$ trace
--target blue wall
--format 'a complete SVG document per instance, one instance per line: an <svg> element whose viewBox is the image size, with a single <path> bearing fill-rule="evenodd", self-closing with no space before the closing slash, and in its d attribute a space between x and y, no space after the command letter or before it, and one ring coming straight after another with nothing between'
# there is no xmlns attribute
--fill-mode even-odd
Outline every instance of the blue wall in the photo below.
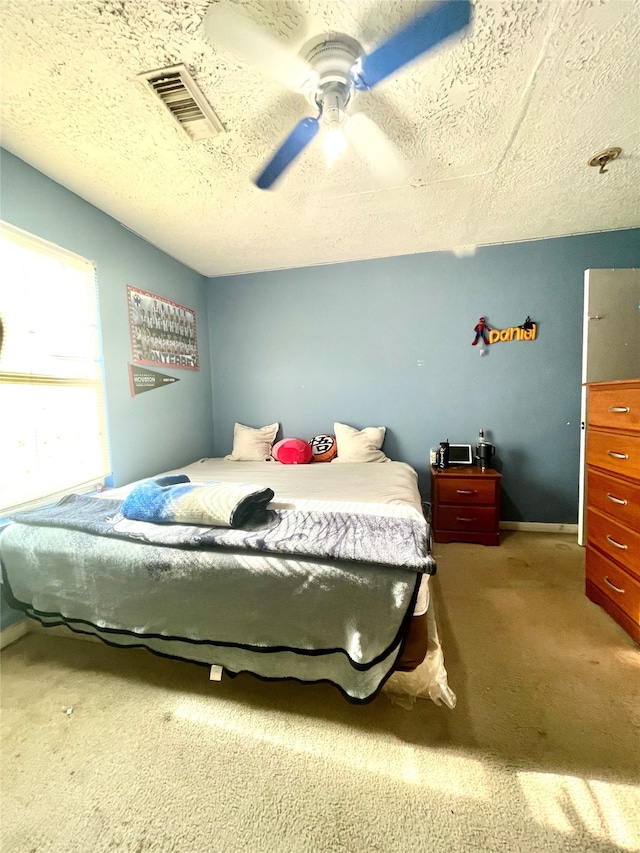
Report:
<svg viewBox="0 0 640 853"><path fill-rule="evenodd" d="M3 220L96 262L100 304L113 475L116 486L211 454L213 445L212 392L208 367L209 357L206 299L206 279L136 236L115 220L4 150L0 149L0 173L1 215ZM126 289L127 284L158 294L195 310L201 368L198 372L160 367L160 372L179 378L178 382L132 397L129 382L128 363L132 361Z"/></svg>
<svg viewBox="0 0 640 853"><path fill-rule="evenodd" d="M134 235L115 220L4 150L0 149L0 171L1 215L3 220L96 262L102 324L106 387L113 474L115 486L185 464L213 452L212 391L208 367L210 358L207 326L206 279ZM132 398L130 390L128 365L132 357L129 332L126 288L128 284L163 296L195 310L201 367L199 371L160 369L162 373L174 376L180 381ZM1 622L5 628L19 617L2 599Z"/></svg>
<svg viewBox="0 0 640 853"><path fill-rule="evenodd" d="M267 273L211 279L209 294L209 329L214 400L215 456L230 451L234 420L255 426L280 421L282 437L307 437L333 429L334 420L358 427L386 425L385 452L392 458L408 462L419 471L422 494L429 495L429 449L444 439L475 444L480 426L497 448L496 466L503 474L503 520L576 523L578 502L583 289L586 268L640 267L640 230L627 230L482 248L473 257L457 258L450 253L434 253ZM488 347L483 358L472 345L473 330L481 314L496 329L522 324L528 314L538 325L537 341L501 343Z"/></svg>

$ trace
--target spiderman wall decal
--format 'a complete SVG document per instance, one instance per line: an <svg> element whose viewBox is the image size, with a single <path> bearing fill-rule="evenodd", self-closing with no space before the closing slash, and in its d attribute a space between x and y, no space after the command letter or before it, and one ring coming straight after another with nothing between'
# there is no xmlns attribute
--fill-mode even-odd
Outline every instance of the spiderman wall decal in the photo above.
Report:
<svg viewBox="0 0 640 853"><path fill-rule="evenodd" d="M476 346L481 339L484 344L489 344L489 333L491 329L487 323L485 317L480 317L478 324L474 327L475 337L472 342L472 346Z"/></svg>

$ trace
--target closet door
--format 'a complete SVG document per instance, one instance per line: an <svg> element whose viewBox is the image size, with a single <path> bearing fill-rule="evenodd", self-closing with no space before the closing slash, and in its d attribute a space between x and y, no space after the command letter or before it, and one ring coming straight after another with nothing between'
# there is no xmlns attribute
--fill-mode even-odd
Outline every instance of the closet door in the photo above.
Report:
<svg viewBox="0 0 640 853"><path fill-rule="evenodd" d="M593 269L585 271L584 294L583 344L581 414L580 478L578 530L578 542L583 546L586 542L586 533L584 529L584 514L586 499L585 440L586 406L586 395L585 382L619 380L640 378L640 269Z"/></svg>

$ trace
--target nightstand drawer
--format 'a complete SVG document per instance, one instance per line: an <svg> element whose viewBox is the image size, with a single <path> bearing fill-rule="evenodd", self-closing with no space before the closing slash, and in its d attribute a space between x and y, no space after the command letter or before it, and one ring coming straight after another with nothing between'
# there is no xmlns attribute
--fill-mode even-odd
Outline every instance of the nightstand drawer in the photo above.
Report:
<svg viewBox="0 0 640 853"><path fill-rule="evenodd" d="M591 582L623 611L636 625L640 619L640 583L622 569L592 548L588 546L586 556L586 575L587 583Z"/></svg>
<svg viewBox="0 0 640 853"><path fill-rule="evenodd" d="M496 480L490 480L483 481L479 478L469 480L453 478L455 479L443 480L439 485L439 498L441 503L446 504L493 504L495 500L496 488Z"/></svg>
<svg viewBox="0 0 640 853"><path fill-rule="evenodd" d="M491 506L453 506L443 505L438 508L438 527L450 531L463 531L486 532L493 531L498 527L496 518L497 510Z"/></svg>
<svg viewBox="0 0 640 853"><path fill-rule="evenodd" d="M631 432L640 431L640 387L617 386L613 385L605 388L591 387L589 391L588 410L588 425Z"/></svg>
<svg viewBox="0 0 640 853"><path fill-rule="evenodd" d="M625 481L589 468L587 483L588 502L591 507L595 508L619 522L634 530L640 530L640 484Z"/></svg>
<svg viewBox="0 0 640 853"><path fill-rule="evenodd" d="M588 543L597 548L632 574L640 578L640 532L632 530L594 509L589 508L587 518L587 525Z"/></svg>
<svg viewBox="0 0 640 853"><path fill-rule="evenodd" d="M587 464L637 480L640 476L640 435L627 435L591 429L587 433L587 449L586 454Z"/></svg>

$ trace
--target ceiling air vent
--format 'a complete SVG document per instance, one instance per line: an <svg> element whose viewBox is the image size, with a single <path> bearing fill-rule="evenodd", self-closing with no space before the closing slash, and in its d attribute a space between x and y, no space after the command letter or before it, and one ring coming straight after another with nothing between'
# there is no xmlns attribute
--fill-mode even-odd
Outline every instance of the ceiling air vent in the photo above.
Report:
<svg viewBox="0 0 640 853"><path fill-rule="evenodd" d="M166 68L140 74L155 94L162 102L189 137L196 142L211 138L225 131L217 116L200 91L185 65L180 64Z"/></svg>

